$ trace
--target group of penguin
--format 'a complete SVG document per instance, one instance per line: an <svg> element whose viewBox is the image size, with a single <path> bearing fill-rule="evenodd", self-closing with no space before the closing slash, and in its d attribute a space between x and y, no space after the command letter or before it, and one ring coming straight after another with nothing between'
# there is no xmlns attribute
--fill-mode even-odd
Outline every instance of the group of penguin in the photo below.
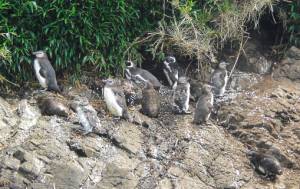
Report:
<svg viewBox="0 0 300 189"><path fill-rule="evenodd" d="M222 96L224 94L226 85L228 80L228 74L226 69L227 63L221 62L218 68L213 72L210 83L204 84L201 88L197 94L191 94L191 85L187 78L184 74L180 74L178 65L175 57L171 56L167 56L163 63L163 71L166 77L168 82L171 87L173 92L172 99L172 105L174 113L183 114L190 114L189 107L189 102L190 98L194 99L197 102L193 120L193 123L197 124L201 124L207 122L210 116L213 106L214 99L214 95L218 96ZM156 117L158 115L160 107L158 92L161 86L162 86L158 79L148 71L138 67L131 61L127 61L126 66L125 74L126 78L137 83L143 83L145 87L143 91L142 108L143 113L152 117Z"/></svg>
<svg viewBox="0 0 300 189"><path fill-rule="evenodd" d="M224 95L227 82L229 78L228 73L226 68L229 64L225 62L221 62L212 74L210 81L202 85L201 90L196 94L191 94L191 86L187 77L183 74L179 74L179 67L175 57L171 56L167 56L163 63L163 71L171 88L173 93L172 97L173 109L175 113L184 114L190 114L189 107L189 101L192 97L196 102L196 106L192 122L198 125L208 121L213 108L214 96L217 97ZM156 77L148 71L138 67L131 61L127 61L126 64L125 75L127 79L132 81L137 84L142 84L143 87L141 104L143 113L151 117L157 117L160 110L160 102L159 91L162 85ZM127 120L131 121L131 118L128 112L126 100L122 85L120 81L110 78L103 80L106 84L103 88L103 95L107 108L112 115L116 117L121 117ZM45 52L43 51L38 51L33 53L35 56L33 63L35 74L41 86L46 90L61 92L56 79L56 74ZM252 152L247 154L255 170L270 179L275 179L277 174L278 175L282 174L282 169L277 159L272 156L262 153Z"/></svg>

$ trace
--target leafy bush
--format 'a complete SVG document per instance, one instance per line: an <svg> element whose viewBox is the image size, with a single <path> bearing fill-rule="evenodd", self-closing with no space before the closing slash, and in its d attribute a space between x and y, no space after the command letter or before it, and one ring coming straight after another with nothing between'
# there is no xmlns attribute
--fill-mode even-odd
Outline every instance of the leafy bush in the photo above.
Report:
<svg viewBox="0 0 300 189"><path fill-rule="evenodd" d="M19 81L30 78L33 74L31 67L31 52L42 49L46 51L54 66L58 70L68 69L69 72L79 72L83 67L90 68L96 68L101 75L109 75L113 71L121 72L124 65L124 52L127 48L129 43L136 37L155 26L156 21L160 19L160 15L161 1L155 0L149 0L141 2L133 0L90 0L82 1L60 0L47 1L39 0L34 1L28 0L0 0L0 48L5 50L11 54L10 58L6 59L0 55L0 71L13 80Z"/></svg>
<svg viewBox="0 0 300 189"><path fill-rule="evenodd" d="M300 44L300 1L294 1L292 2L291 2L289 7L290 7L288 22L289 26L288 25L288 30L290 33L290 43L291 43L298 46L299 48Z"/></svg>

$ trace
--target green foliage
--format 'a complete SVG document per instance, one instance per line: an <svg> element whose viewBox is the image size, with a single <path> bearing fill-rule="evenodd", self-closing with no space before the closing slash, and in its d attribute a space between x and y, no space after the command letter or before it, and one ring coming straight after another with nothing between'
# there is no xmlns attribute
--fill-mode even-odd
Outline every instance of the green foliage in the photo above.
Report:
<svg viewBox="0 0 300 189"><path fill-rule="evenodd" d="M290 33L290 43L294 44L295 45L300 46L300 1L293 1L292 3L291 1L289 8L290 6L290 12L288 20L289 22L288 30Z"/></svg>
<svg viewBox="0 0 300 189"><path fill-rule="evenodd" d="M132 0L90 0L82 1L60 0L46 1L38 0L34 1L26 0L0 0L0 48L7 49L11 54L11 59L1 59L0 66L0 70L13 79L18 81L30 78L33 74L31 67L32 62L31 53L37 50L45 50L52 62L56 70L61 70L68 69L69 72L78 73L84 68L94 68L98 70L100 75L108 75L114 72L121 72L124 65L124 52L133 39L154 27L156 23L160 18L160 12L161 4L156 0L148 0L143 2Z"/></svg>

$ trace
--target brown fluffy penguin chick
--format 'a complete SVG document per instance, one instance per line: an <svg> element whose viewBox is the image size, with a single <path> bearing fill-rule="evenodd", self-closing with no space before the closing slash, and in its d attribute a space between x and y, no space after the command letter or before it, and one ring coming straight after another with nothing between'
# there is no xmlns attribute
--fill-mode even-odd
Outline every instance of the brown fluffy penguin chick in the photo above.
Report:
<svg viewBox="0 0 300 189"><path fill-rule="evenodd" d="M199 125L207 122L209 119L213 106L213 95L211 91L211 86L209 85L204 85L202 90L202 94L200 95L196 104L193 123Z"/></svg>
<svg viewBox="0 0 300 189"><path fill-rule="evenodd" d="M150 117L157 117L159 113L160 107L160 98L158 92L156 91L151 83L147 82L146 86L145 87L142 92L142 110L143 114L144 114Z"/></svg>
<svg viewBox="0 0 300 189"><path fill-rule="evenodd" d="M44 115L50 115L48 116L56 115L66 117L68 117L69 109L61 102L58 99L45 97L42 97L38 98L37 102L43 116Z"/></svg>

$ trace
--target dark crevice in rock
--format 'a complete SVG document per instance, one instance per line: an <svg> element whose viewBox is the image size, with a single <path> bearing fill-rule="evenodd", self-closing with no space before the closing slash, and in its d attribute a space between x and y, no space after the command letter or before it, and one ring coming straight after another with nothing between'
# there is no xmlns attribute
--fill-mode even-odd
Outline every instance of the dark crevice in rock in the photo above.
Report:
<svg viewBox="0 0 300 189"><path fill-rule="evenodd" d="M84 150L84 148L83 150L79 143L73 142L67 142L68 147L69 145L70 150L75 152L78 156L79 157L87 157L87 155Z"/></svg>

